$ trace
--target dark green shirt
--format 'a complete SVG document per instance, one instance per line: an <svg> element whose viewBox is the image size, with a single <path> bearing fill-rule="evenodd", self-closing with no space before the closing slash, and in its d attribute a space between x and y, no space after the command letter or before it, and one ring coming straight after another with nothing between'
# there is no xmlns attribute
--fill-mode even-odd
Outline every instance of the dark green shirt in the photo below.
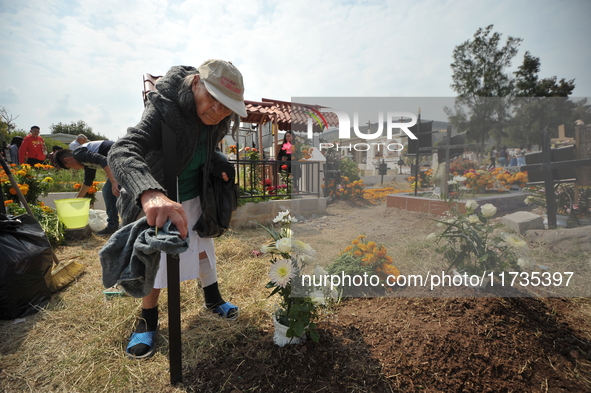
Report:
<svg viewBox="0 0 591 393"><path fill-rule="evenodd" d="M199 130L201 134L198 141L197 148L189 164L178 177L179 199L180 202L192 199L198 196L201 186L197 181L200 168L205 162L207 157L207 153L206 149L207 145L207 135L210 131L209 127L206 126Z"/></svg>

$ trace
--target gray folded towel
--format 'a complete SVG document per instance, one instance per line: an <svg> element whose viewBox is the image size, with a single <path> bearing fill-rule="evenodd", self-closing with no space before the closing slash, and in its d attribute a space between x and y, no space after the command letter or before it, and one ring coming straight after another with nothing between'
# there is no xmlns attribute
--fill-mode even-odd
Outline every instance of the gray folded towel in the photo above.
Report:
<svg viewBox="0 0 591 393"><path fill-rule="evenodd" d="M155 228L147 225L147 219L144 217L139 220L125 226L114 233L109 240L99 252L103 275L103 284L107 289L118 283L130 296L139 298L147 296L153 288L156 275L159 268L160 253L164 252L168 254L180 254L188 249L189 236L183 240L175 226L169 221L156 233Z"/></svg>

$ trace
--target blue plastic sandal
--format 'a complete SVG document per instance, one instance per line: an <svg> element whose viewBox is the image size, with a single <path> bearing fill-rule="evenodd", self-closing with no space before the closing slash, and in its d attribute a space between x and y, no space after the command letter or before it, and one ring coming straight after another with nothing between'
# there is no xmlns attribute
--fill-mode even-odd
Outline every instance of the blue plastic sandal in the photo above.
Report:
<svg viewBox="0 0 591 393"><path fill-rule="evenodd" d="M239 308L231 303L229 302L225 302L225 303L216 307L212 309L208 309L210 310L215 314L219 315L219 316L228 320L235 320L239 315Z"/></svg>
<svg viewBox="0 0 591 393"><path fill-rule="evenodd" d="M159 324L155 331L145 332L140 333L134 332L131 334L129 342L125 352L127 356L133 359L143 359L148 358L154 355L156 346L156 336L159 329ZM135 355L129 352L129 349L138 344L143 344L149 346L149 351L142 355Z"/></svg>

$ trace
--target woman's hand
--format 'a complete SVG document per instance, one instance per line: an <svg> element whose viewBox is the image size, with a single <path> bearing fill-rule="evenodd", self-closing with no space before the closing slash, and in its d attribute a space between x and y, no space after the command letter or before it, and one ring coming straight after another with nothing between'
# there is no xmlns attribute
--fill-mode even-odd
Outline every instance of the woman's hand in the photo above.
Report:
<svg viewBox="0 0 591 393"><path fill-rule="evenodd" d="M185 239L188 233L188 218L181 204L173 201L166 196L163 192L156 190L148 190L141 195L141 201L143 209L146 215L148 225L162 228L168 219L177 227L182 239Z"/></svg>
<svg viewBox="0 0 591 393"><path fill-rule="evenodd" d="M117 197L121 196L120 195L119 185L116 180L111 182L112 188L112 194Z"/></svg>

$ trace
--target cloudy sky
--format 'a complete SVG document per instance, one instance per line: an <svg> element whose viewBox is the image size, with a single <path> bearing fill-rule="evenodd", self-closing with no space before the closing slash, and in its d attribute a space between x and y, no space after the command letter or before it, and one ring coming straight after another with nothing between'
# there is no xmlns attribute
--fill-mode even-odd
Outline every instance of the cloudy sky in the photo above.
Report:
<svg viewBox="0 0 591 393"><path fill-rule="evenodd" d="M208 58L220 58L232 61L244 75L247 99L257 101L263 98L286 100L299 96L412 97L452 97L450 64L454 47L471 38L478 28L493 24L496 32L524 39L512 68L519 66L526 50L541 59L541 77L575 78L575 97L591 97L591 18L591 1L587 0L488 0L346 1L326 0L269 1L229 0L224 1L122 0L30 0L24 1L0 0L0 102L16 119L17 127L27 130L35 123L47 134L51 124L84 120L97 132L113 140L123 135L128 127L137 123L142 113L142 73L162 75L173 65L198 65Z"/></svg>

